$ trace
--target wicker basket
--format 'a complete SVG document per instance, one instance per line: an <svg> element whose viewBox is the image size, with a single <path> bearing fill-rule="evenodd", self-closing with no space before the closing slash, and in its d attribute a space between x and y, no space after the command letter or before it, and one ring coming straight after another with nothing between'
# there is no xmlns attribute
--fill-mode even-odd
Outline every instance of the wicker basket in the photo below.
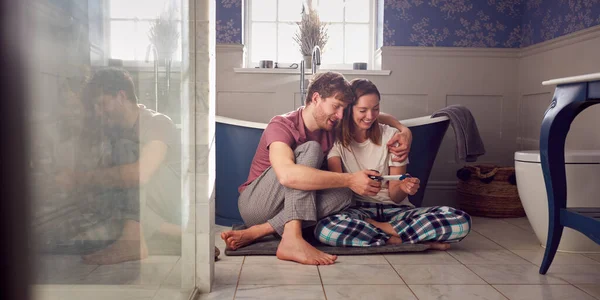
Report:
<svg viewBox="0 0 600 300"><path fill-rule="evenodd" d="M525 213L518 194L514 167L499 167L491 165L478 165L474 166L466 166L456 172L459 179L457 188L460 209L474 216L497 218L524 217Z"/></svg>

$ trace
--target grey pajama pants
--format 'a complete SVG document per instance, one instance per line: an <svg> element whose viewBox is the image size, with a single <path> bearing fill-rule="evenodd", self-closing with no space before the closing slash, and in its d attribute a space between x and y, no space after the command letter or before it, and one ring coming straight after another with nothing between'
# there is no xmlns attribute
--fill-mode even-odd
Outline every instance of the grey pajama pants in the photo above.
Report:
<svg viewBox="0 0 600 300"><path fill-rule="evenodd" d="M341 211L350 206L353 192L347 188L339 188L314 191L306 191L288 188L280 184L274 170L270 166L242 192L238 201L239 211L247 227L268 222L279 235L283 234L284 225L291 220L302 220L303 227L309 227L316 224L318 220ZM299 164L314 168L319 169L323 163L324 155L319 142L309 141L297 147L294 151L296 164Z"/></svg>

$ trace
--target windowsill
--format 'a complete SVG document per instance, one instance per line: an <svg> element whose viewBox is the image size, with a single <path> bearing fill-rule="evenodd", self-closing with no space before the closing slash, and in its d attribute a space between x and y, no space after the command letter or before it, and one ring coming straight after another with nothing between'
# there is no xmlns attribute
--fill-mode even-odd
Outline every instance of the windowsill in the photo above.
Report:
<svg viewBox="0 0 600 300"><path fill-rule="evenodd" d="M272 68L234 68L234 73L247 74L298 74L300 73L299 69ZM333 71L338 72L344 75L356 75L379 76L388 76L391 74L391 70L363 70L341 69L319 69L320 72L325 71ZM305 71L305 75L310 75L312 74L310 70Z"/></svg>

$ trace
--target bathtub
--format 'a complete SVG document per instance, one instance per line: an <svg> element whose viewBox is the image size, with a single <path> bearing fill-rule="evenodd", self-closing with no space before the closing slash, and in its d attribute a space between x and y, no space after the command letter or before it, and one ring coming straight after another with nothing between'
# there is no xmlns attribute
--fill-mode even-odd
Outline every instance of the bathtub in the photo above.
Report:
<svg viewBox="0 0 600 300"><path fill-rule="evenodd" d="M216 184L215 197L216 221L217 225L229 226L243 223L238 210L237 202L239 195L237 189L247 178L253 157L263 131L268 124L252 122L217 116L215 132L216 162ZM417 118L401 120L402 124L410 128L413 134L413 141L409 157L410 163L407 168L408 172L421 180L421 187L417 193L409 198L412 203L417 206L421 206L431 170L441 143L449 124L449 119L445 116L433 118L425 116Z"/></svg>

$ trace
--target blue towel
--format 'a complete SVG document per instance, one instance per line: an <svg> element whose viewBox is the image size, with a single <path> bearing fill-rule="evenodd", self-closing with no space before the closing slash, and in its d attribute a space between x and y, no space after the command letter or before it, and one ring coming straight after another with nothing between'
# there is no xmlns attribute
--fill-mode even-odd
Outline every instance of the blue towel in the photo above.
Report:
<svg viewBox="0 0 600 300"><path fill-rule="evenodd" d="M462 162L475 162L478 157L485 154L485 148L481 138L475 121L469 109L461 105L450 105L432 114L432 117L445 116L449 117L452 126L454 130L456 141L456 151L455 160L457 163Z"/></svg>

